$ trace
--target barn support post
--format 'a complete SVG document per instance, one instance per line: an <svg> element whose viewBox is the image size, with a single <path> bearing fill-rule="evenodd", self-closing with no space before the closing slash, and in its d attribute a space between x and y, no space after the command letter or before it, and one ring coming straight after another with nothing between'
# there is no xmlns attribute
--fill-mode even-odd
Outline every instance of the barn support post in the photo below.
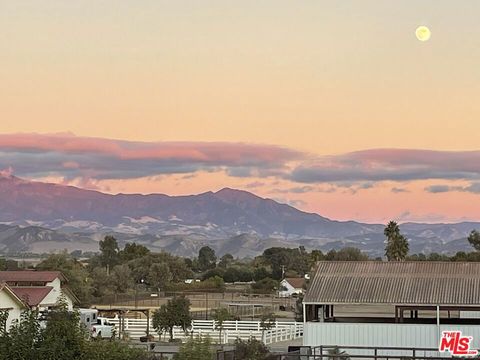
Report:
<svg viewBox="0 0 480 360"><path fill-rule="evenodd" d="M440 306L437 305L436 307L436 311L437 327L437 344L441 343L440 342Z"/></svg>

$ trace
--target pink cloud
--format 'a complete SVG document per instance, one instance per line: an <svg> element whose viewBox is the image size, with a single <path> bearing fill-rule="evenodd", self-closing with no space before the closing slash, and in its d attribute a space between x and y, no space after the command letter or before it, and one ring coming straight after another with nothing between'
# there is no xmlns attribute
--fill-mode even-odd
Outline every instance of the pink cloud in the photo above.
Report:
<svg viewBox="0 0 480 360"><path fill-rule="evenodd" d="M146 159L172 159L196 161L206 163L228 163L228 165L246 165L258 163L268 163L281 164L287 161L302 158L303 154L297 151L277 146L239 143L209 142L137 142L88 137L81 137L64 133L60 134L0 134L0 149L41 152L56 152L66 154L102 154L125 160Z"/></svg>
<svg viewBox="0 0 480 360"><path fill-rule="evenodd" d="M12 167L10 165L10 167L0 170L0 177L8 177L12 176L14 172Z"/></svg>
<svg viewBox="0 0 480 360"><path fill-rule="evenodd" d="M320 157L308 163L303 163L296 168L289 177L292 180L305 183L328 182L343 182L382 181L388 180L397 181L408 181L426 179L480 179L480 151L442 151L407 149L373 149L332 156Z"/></svg>

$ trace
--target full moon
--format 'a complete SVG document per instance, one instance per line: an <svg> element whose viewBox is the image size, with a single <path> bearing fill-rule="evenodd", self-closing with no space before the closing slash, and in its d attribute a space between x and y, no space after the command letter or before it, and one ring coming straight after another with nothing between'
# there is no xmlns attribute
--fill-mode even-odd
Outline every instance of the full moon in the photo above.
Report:
<svg viewBox="0 0 480 360"><path fill-rule="evenodd" d="M418 40L424 42L429 40L431 36L431 32L429 28L425 26L420 26L416 29L415 33Z"/></svg>

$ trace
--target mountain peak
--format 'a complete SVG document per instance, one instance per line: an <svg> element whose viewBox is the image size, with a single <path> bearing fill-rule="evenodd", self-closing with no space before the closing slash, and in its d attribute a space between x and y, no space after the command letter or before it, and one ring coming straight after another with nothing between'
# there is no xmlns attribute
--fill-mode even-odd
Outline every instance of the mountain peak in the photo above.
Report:
<svg viewBox="0 0 480 360"><path fill-rule="evenodd" d="M240 194L252 196L257 197L259 197L254 194L245 190L236 189L227 187L225 187L215 192L216 195L229 194L234 194L238 195Z"/></svg>
<svg viewBox="0 0 480 360"><path fill-rule="evenodd" d="M13 184L30 183L30 181L19 178L13 175L3 171L0 171L0 181L7 182L5 183Z"/></svg>
<svg viewBox="0 0 480 360"><path fill-rule="evenodd" d="M246 201L254 199L262 199L262 198L254 194L244 190L235 189L227 187L226 187L214 193L215 195L216 196L223 200L230 201L234 200L239 201Z"/></svg>

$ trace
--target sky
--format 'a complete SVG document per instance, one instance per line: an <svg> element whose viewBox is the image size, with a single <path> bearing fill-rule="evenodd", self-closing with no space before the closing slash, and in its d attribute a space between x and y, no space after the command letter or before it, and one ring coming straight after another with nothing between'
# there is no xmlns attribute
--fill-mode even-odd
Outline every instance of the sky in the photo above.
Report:
<svg viewBox="0 0 480 360"><path fill-rule="evenodd" d="M0 0L0 173L36 180L49 181L112 193L163 193L175 195L216 191L224 187L241 189L334 219L385 223L392 219L399 221L448 222L480 219L480 22L480 2L473 0L390 1L376 0L288 0L239 1L211 0L106 0L98 1L30 0L14 1ZM426 24L433 34L428 42L419 42L414 35L416 27Z"/></svg>

